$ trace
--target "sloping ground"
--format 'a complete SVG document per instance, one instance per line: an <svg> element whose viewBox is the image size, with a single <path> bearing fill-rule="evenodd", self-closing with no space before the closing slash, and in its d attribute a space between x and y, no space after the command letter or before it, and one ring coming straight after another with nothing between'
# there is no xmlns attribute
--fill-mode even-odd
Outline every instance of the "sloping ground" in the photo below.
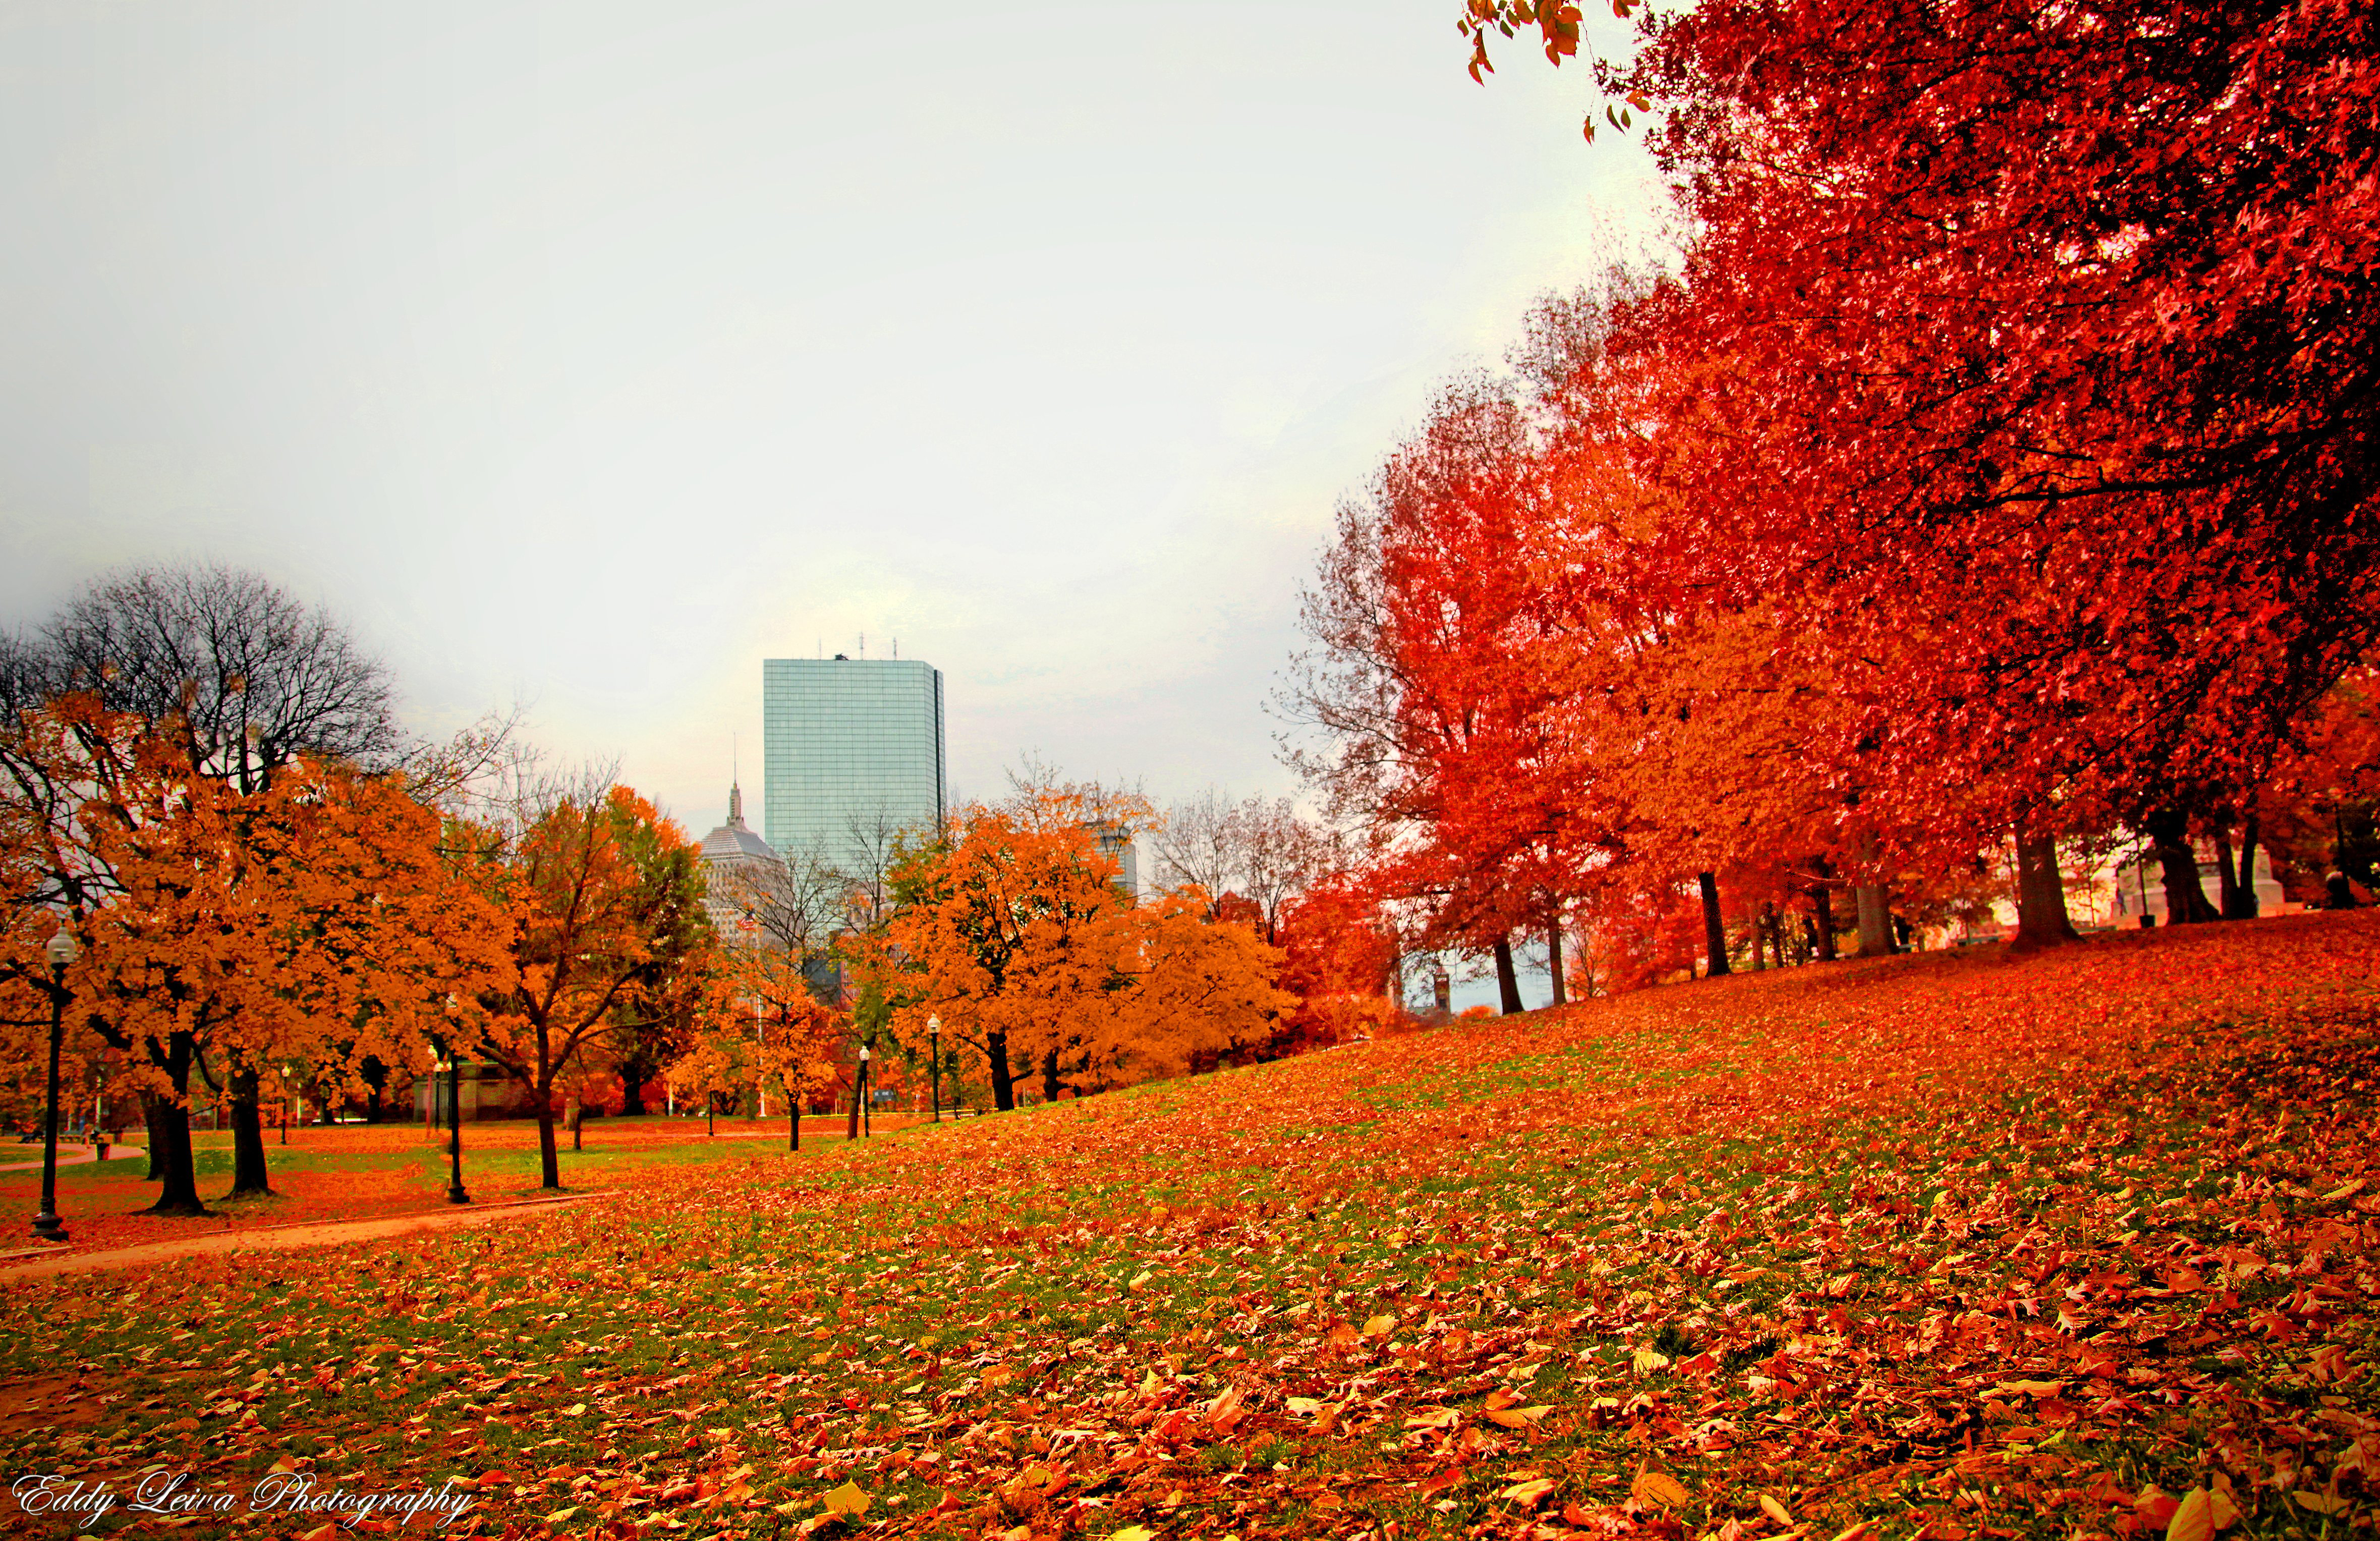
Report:
<svg viewBox="0 0 2380 1541"><path fill-rule="evenodd" d="M158 1462L239 1494L276 1454L352 1490L464 1479L484 1534L709 1534L1412 1535L2338 1535L2373 1523L2380 1485L2374 1309L2380 1183L2372 1102L2380 1082L2380 921L2321 915L2101 940L2034 959L1930 956L1742 977L1342 1049L1288 1063L871 1142L639 1174L642 1192L491 1232L157 1274L112 1298L31 1285L0 1299L10 1375L81 1366L102 1417L14 1425L18 1468L121 1479Z"/></svg>
<svg viewBox="0 0 2380 1541"><path fill-rule="evenodd" d="M200 1131L194 1135L199 1190L212 1208L205 1217L158 1217L145 1212L160 1191L148 1178L145 1152L99 1167L86 1162L62 1166L58 1175L59 1205L76 1250L90 1253L171 1243L196 1236L329 1221L355 1221L443 1212L448 1169L444 1135L414 1122L375 1125L302 1126L284 1144L277 1130L265 1131L271 1196L227 1200L233 1164L228 1131ZM653 1162L717 1161L719 1141L747 1141L771 1147L787 1138L783 1116L767 1122L725 1119L707 1136L703 1120L689 1119L589 1119L582 1150L573 1150L567 1131L557 1132L564 1185L576 1189L608 1186L617 1171ZM540 1191L536 1125L531 1119L467 1123L464 1135L466 1188L477 1200L504 1202L533 1196ZM38 1163L0 1175L0 1214L36 1212L41 1175ZM812 1118L805 1122L808 1139L841 1131L840 1120ZM18 1261L0 1254L0 1287ZM885 1123L906 1123L908 1115L896 1115ZM39 1146L4 1147L38 1153Z"/></svg>

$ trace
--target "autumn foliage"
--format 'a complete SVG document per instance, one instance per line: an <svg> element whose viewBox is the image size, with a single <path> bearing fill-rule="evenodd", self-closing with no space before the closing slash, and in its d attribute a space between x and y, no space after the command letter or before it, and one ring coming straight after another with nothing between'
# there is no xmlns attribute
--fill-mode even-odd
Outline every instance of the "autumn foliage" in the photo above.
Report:
<svg viewBox="0 0 2380 1541"><path fill-rule="evenodd" d="M1165 893L1145 905L1117 886L1118 864L1099 850L1099 832L1149 810L1070 789L1038 788L1001 805L963 807L949 818L941 833L905 849L892 874L898 902L880 930L853 940L853 954L892 1008L892 1029L905 1043L925 1042L935 1020L943 1034L971 1046L983 1056L997 1107L1013 1107L1017 1076L1038 1072L1045 1098L1099 1090L1186 1069L1195 1056L1267 1034L1271 1021L1296 1004L1272 984L1280 956L1245 923L1218 918L1207 895L1194 888Z"/></svg>

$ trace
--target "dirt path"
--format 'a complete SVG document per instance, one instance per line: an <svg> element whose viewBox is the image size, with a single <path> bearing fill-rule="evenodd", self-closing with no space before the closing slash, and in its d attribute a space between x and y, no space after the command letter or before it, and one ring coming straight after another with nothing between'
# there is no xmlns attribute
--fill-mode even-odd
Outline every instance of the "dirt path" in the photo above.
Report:
<svg viewBox="0 0 2380 1541"><path fill-rule="evenodd" d="M117 1268L136 1268L188 1257L253 1251L274 1251L375 1240L419 1230L466 1228L526 1217L543 1211L609 1196L618 1190L602 1191L484 1206L459 1207L364 1221L329 1221L227 1231L207 1236L88 1254L42 1251L0 1255L0 1286L34 1279Z"/></svg>
<svg viewBox="0 0 2380 1541"><path fill-rule="evenodd" d="M86 1144L70 1145L61 1143L57 1161L59 1167L92 1163L97 1159L91 1147ZM107 1160L146 1158L146 1147L118 1144L110 1146ZM0 1173L40 1170L44 1163L37 1159L28 1162L0 1165Z"/></svg>

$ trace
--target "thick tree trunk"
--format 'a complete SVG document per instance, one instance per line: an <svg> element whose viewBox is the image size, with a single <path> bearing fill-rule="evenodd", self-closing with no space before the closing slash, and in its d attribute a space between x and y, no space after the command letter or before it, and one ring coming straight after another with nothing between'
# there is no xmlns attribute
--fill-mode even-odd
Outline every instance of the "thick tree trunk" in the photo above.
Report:
<svg viewBox="0 0 2380 1541"><path fill-rule="evenodd" d="M551 1076L541 1075L535 1090L536 1117L538 1125L541 1188L548 1190L560 1190L558 1151L554 1114L552 1110Z"/></svg>
<svg viewBox="0 0 2380 1541"><path fill-rule="evenodd" d="M788 1082L786 1087L789 1110L789 1151L796 1152L800 1151L800 1127L803 1112L802 1100L794 1086Z"/></svg>
<svg viewBox="0 0 2380 1541"><path fill-rule="evenodd" d="M1564 939L1558 903L1549 910L1547 926L1547 944L1548 948L1551 1002L1556 1006L1566 1004L1568 999L1565 962L1563 954Z"/></svg>
<svg viewBox="0 0 2380 1541"><path fill-rule="evenodd" d="M623 1117L641 1117L647 1112L644 1091L647 1077L643 1072L623 1074Z"/></svg>
<svg viewBox="0 0 2380 1541"><path fill-rule="evenodd" d="M2196 855L2188 839L2188 815L2177 809L2161 809L2143 821L2163 869L2168 924L2196 923L2218 918L2214 906L2206 899L2200 878Z"/></svg>
<svg viewBox="0 0 2380 1541"><path fill-rule="evenodd" d="M1508 937L1500 936L1492 946L1500 994L1500 1010L1505 1014L1514 1014L1522 1011L1524 1008L1519 989L1512 948Z"/></svg>
<svg viewBox="0 0 2380 1541"><path fill-rule="evenodd" d="M2012 950L2026 951L2079 940L2066 911L2064 884L2058 862L2054 838L2048 835L2029 835L2021 830L2016 832L2018 932L2010 943Z"/></svg>
<svg viewBox="0 0 2380 1541"><path fill-rule="evenodd" d="M194 1039L188 1033L176 1033L170 1037L164 1065L176 1095L159 1098L157 1123L152 1126L152 1160L159 1164L162 1191L158 1200L144 1213L178 1217L201 1217L210 1214L197 1193L187 1097L195 1050Z"/></svg>
<svg viewBox="0 0 2380 1541"><path fill-rule="evenodd" d="M1714 977L1731 973L1723 918L1715 874L1705 870L1697 874L1703 917L1707 964L1706 976Z"/></svg>
<svg viewBox="0 0 2380 1541"><path fill-rule="evenodd" d="M234 1145L234 1180L229 1198L272 1195L259 1100L259 1074L252 1066L233 1067L227 1078Z"/></svg>
<svg viewBox="0 0 2380 1541"><path fill-rule="evenodd" d="M1820 881L1811 889L1815 914L1813 925L1815 947L1817 958L1824 961L1835 961L1838 957L1835 923L1831 907L1831 888L1826 882Z"/></svg>
<svg viewBox="0 0 2380 1541"><path fill-rule="evenodd" d="M2236 911L2227 904L2226 919L2254 919L2260 914L2261 904L2254 883L2254 862L2258 849L2260 831L2256 816L2251 813L2243 823L2238 858L2238 903Z"/></svg>
<svg viewBox="0 0 2380 1541"><path fill-rule="evenodd" d="M1006 1036L1003 1030L986 1033L986 1049L995 1107L1002 1112L1014 1108L1014 1089L1008 1060Z"/></svg>
<svg viewBox="0 0 2380 1541"><path fill-rule="evenodd" d="M1880 885L1860 885L1853 888L1859 944L1857 955L1863 957L1890 956L1897 952L1891 923L1888 889Z"/></svg>
<svg viewBox="0 0 2380 1541"><path fill-rule="evenodd" d="M570 1100L567 1117L568 1127L571 1134L574 1152L583 1151L583 1127L584 1108L579 1099L575 1094Z"/></svg>
<svg viewBox="0 0 2380 1541"><path fill-rule="evenodd" d="M144 1180L158 1181L164 1175L162 1154L164 1147L163 1125L161 1119L161 1107L163 1100L155 1092L144 1089L140 1095L148 1138L148 1167Z"/></svg>
<svg viewBox="0 0 2380 1541"><path fill-rule="evenodd" d="M2243 841L2236 859L2228 829L2219 829L2215 836L2217 862L2219 913L2224 920L2255 919L2259 907L2253 886L2253 861L2257 836L2254 822L2252 817L2243 829Z"/></svg>

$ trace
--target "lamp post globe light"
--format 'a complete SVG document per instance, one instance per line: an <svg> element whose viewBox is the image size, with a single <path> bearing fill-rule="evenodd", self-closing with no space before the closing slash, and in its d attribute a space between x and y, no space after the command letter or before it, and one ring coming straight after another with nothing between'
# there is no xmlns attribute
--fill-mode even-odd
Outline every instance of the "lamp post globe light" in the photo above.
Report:
<svg viewBox="0 0 2380 1541"><path fill-rule="evenodd" d="M46 953L51 973L52 1018L49 1035L41 1210L32 1222L32 1233L42 1241L67 1241L67 1232L56 1212L55 1185L59 1090L64 1012L68 997L65 985L65 972L79 959L80 948L64 921L47 945Z"/></svg>
<svg viewBox="0 0 2380 1541"><path fill-rule="evenodd" d="M933 1121L938 1124L940 1120L939 1075L940 1059L939 1051L939 1015L929 1015L929 1080L932 1089Z"/></svg>

